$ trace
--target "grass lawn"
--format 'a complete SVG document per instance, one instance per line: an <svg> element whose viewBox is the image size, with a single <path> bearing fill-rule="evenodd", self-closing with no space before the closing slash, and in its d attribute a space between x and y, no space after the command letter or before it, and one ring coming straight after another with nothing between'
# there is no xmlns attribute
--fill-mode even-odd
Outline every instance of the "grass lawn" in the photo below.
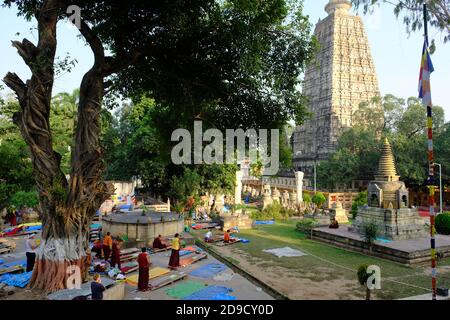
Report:
<svg viewBox="0 0 450 320"><path fill-rule="evenodd" d="M320 281L332 280L337 277L356 282L356 270L361 264L378 265L381 269L381 290L376 290L375 297L382 299L396 299L430 292L431 279L427 272L431 271L429 265L410 267L389 261L345 250L307 239L305 235L295 229L296 220L295 221L277 222L273 225L260 225L250 230L241 230L239 236L251 240L246 244L240 243L233 245L231 250L236 258L241 253L246 253L246 261L263 270L272 270L274 266L279 270L288 272L289 276L309 279L315 282ZM271 254L261 251L265 249L276 248L287 246L300 250L307 254L301 257L279 258ZM437 266L441 267L438 273L438 286L450 286L450 268L446 268L450 263L450 259L440 260ZM202 231L195 231L194 234L203 235Z"/></svg>

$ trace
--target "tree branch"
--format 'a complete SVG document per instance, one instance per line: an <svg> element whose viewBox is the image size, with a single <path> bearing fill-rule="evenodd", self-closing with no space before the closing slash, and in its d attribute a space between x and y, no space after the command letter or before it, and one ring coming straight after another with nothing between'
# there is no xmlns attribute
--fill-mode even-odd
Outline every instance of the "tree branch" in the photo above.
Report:
<svg viewBox="0 0 450 320"><path fill-rule="evenodd" d="M3 80L6 85L12 90L16 93L17 96L19 101L22 101L26 95L27 90L27 86L20 78L17 74L9 72L6 75Z"/></svg>
<svg viewBox="0 0 450 320"><path fill-rule="evenodd" d="M12 46L16 48L19 54L23 59L25 63L29 66L32 71L36 62L36 57L39 51L37 47L27 39L23 39L22 42L18 41L12 41Z"/></svg>
<svg viewBox="0 0 450 320"><path fill-rule="evenodd" d="M81 21L80 28L80 32L83 36L90 46L95 58L94 66L99 67L103 66L105 62L104 48L100 40L93 30L82 20Z"/></svg>

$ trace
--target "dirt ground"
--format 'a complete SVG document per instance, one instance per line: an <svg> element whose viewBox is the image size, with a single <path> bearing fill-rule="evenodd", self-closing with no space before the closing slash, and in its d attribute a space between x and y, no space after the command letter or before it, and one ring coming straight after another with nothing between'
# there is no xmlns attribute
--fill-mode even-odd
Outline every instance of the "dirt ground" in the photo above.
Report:
<svg viewBox="0 0 450 320"><path fill-rule="evenodd" d="M227 247L216 247L213 249L226 257L230 257L239 262L239 267L270 286L276 290L286 295L291 299L300 300L320 300L353 299L364 299L364 293L355 281L350 281L342 277L330 278L330 274L333 270L325 267L317 268L306 273L304 272L300 274L298 271L277 266L273 266L263 267L265 263L263 260L256 261L243 251L228 245ZM361 294L355 295L360 290Z"/></svg>

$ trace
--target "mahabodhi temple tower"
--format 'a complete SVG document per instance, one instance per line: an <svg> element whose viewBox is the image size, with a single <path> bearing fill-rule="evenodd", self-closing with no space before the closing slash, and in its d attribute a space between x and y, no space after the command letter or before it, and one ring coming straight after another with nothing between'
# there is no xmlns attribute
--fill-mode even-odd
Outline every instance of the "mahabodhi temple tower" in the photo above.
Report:
<svg viewBox="0 0 450 320"><path fill-rule="evenodd" d="M301 126L295 129L293 136L294 167L305 172L305 175L312 176L314 162L326 159L337 148L337 141L344 129L352 126L352 115L362 102L369 102L373 97L380 96L377 77L369 46L368 39L360 16L350 15L351 2L343 0L330 0L325 9L329 16L317 23L314 33L320 44L320 50L315 59L306 70L303 86L303 93L309 98L309 109L312 113L312 117Z"/></svg>

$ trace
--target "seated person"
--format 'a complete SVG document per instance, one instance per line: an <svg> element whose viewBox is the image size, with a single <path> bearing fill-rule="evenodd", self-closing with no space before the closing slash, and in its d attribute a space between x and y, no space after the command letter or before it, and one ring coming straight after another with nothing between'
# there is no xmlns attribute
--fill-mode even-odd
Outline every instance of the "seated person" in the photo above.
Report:
<svg viewBox="0 0 450 320"><path fill-rule="evenodd" d="M331 225L330 223L329 228L335 229L339 228L339 224L337 220L333 219L331 222Z"/></svg>
<svg viewBox="0 0 450 320"><path fill-rule="evenodd" d="M209 230L205 235L205 239L204 237L205 242L213 242L213 235L211 230Z"/></svg>
<svg viewBox="0 0 450 320"><path fill-rule="evenodd" d="M230 230L228 230L224 233L224 237L223 239L224 243L231 243L236 241L236 239L235 238L231 238L230 235Z"/></svg>
<svg viewBox="0 0 450 320"><path fill-rule="evenodd" d="M157 235L159 236L155 238L152 246L154 250L155 249L163 249L167 248L167 245L162 238L162 235Z"/></svg>

